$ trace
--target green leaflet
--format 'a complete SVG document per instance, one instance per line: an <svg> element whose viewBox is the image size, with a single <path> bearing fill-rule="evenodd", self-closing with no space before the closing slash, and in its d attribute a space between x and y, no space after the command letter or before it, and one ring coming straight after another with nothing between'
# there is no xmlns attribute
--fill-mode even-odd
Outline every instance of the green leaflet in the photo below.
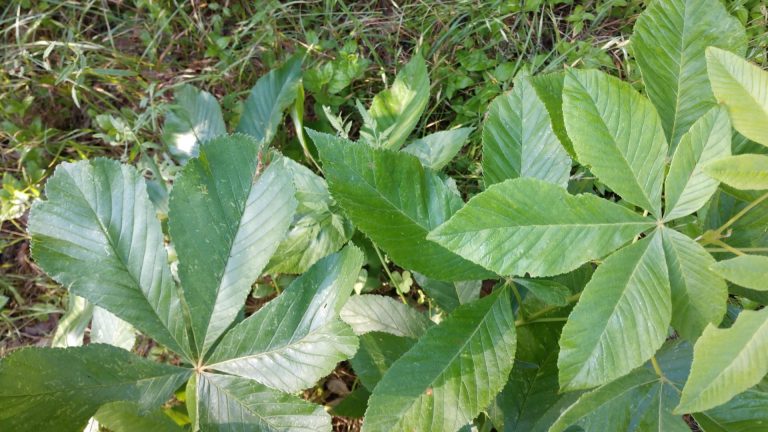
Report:
<svg viewBox="0 0 768 432"><path fill-rule="evenodd" d="M392 150L398 150L405 142L417 123L428 103L430 83L424 59L419 55L415 55L397 75L391 87L381 92L374 97L368 112L369 117L374 121L376 130L371 130L370 125L366 125L361 131L361 135L384 136L383 142L378 143L381 147Z"/></svg>
<svg viewBox="0 0 768 432"><path fill-rule="evenodd" d="M51 341L51 347L62 348L82 345L86 327L90 322L93 315L94 306L82 297L81 297L72 294L68 296L68 305L66 313L60 318L55 332Z"/></svg>
<svg viewBox="0 0 768 432"><path fill-rule="evenodd" d="M565 390L584 389L607 383L628 373L648 360L665 341L671 317L670 287L660 233L656 232L650 236L636 242L611 255L598 267L565 325L561 337L558 364L561 388Z"/></svg>
<svg viewBox="0 0 768 432"><path fill-rule="evenodd" d="M472 280L492 277L491 273L426 239L427 233L445 221L463 205L461 198L447 187L435 173L423 167L417 158L408 154L377 149L313 131L308 132L318 148L331 193L355 225L401 266L440 280Z"/></svg>
<svg viewBox="0 0 768 432"><path fill-rule="evenodd" d="M359 335L374 331L387 333L397 336L409 337L417 339L423 334L432 323L426 315L409 306L390 297L375 295L357 295L351 297L342 308L340 316L343 321L350 325L355 333Z"/></svg>
<svg viewBox="0 0 768 432"><path fill-rule="evenodd" d="M483 126L483 176L486 187L510 179L521 177L532 177L563 186L567 185L570 174L571 160L561 144L553 129L548 111L529 80L524 78L517 81L513 90L496 98L491 104Z"/></svg>
<svg viewBox="0 0 768 432"><path fill-rule="evenodd" d="M730 281L743 287L761 291L768 291L768 257L755 255L743 255L730 259L711 264L711 268L718 274Z"/></svg>
<svg viewBox="0 0 768 432"><path fill-rule="evenodd" d="M83 347L60 349L26 348L16 351L4 358L0 364L0 403L3 408L0 412L0 429L10 431L82 431L90 417L105 403L116 401L136 401L144 411L165 402L190 374L189 370L156 363L146 360L124 350L106 345L93 344Z"/></svg>
<svg viewBox="0 0 768 432"><path fill-rule="evenodd" d="M182 432L186 430L178 425L168 416L161 410L157 409L147 414L141 412L140 408L136 403L121 401L103 405L94 416L100 426L108 428L111 432Z"/></svg>
<svg viewBox="0 0 768 432"><path fill-rule="evenodd" d="M705 174L707 164L714 160L730 155L731 150L731 126L725 108L717 107L708 112L694 123L690 129L682 138L674 154L668 174L665 181L665 208L664 221L670 221L693 213L702 207L711 197L717 189L719 183Z"/></svg>
<svg viewBox="0 0 768 432"><path fill-rule="evenodd" d="M172 154L183 160L197 156L201 144L227 132L220 107L214 96L207 92L185 83L174 92L174 103L166 114L163 129L163 140Z"/></svg>
<svg viewBox="0 0 768 432"><path fill-rule="evenodd" d="M674 409L678 414L701 411L712 408L727 402L735 396L758 383L768 372L768 358L765 354L768 349L768 308L759 311L743 310L732 327L723 330L709 324L694 347L693 363L690 376L684 387L679 405Z"/></svg>
<svg viewBox="0 0 768 432"><path fill-rule="evenodd" d="M768 404L768 381L764 380L759 384L739 394L725 404L703 413L694 413L693 416L701 428L706 432L750 432L763 431L768 423L768 412L765 408Z"/></svg>
<svg viewBox="0 0 768 432"><path fill-rule="evenodd" d="M707 68L712 89L718 101L727 107L735 129L744 136L760 144L768 146L768 92L764 89L768 88L768 73L757 66L749 63L737 55L721 49L711 47L706 50Z"/></svg>
<svg viewBox="0 0 768 432"><path fill-rule="evenodd" d="M297 209L288 232L269 261L265 273L282 273L301 274L320 259L340 249L352 236L354 229L350 221L340 214L340 210L331 197L325 180L307 168L284 156L280 159L292 176L296 191Z"/></svg>
<svg viewBox="0 0 768 432"><path fill-rule="evenodd" d="M549 114L553 130L562 145L573 159L576 156L573 148L573 144L568 136L565 127L563 109L563 92L565 72L556 72L547 74L533 76L529 78L530 82L533 86L538 96L545 105Z"/></svg>
<svg viewBox="0 0 768 432"><path fill-rule="evenodd" d="M567 299L571 293L569 288L557 282L543 279L525 279L515 278L514 283L521 285L527 289L532 295L548 305L559 306L566 306L568 303Z"/></svg>
<svg viewBox="0 0 768 432"><path fill-rule="evenodd" d="M755 154L740 155L727 157L713 161L704 167L704 172L711 177L728 185L738 189L747 190L761 190L768 189L768 156Z"/></svg>
<svg viewBox="0 0 768 432"><path fill-rule="evenodd" d="M359 337L360 347L355 355L350 361L355 373L360 381L367 389L372 391L393 363L405 354L416 343L416 339L408 337L396 336L388 333L374 332L370 332Z"/></svg>
<svg viewBox="0 0 768 432"><path fill-rule="evenodd" d="M683 336L691 340L697 339L708 324L718 325L725 314L728 297L727 285L722 278L709 269L716 262L701 245L688 237L671 229L663 229L662 233L664 253L668 270L671 289L672 307L672 326Z"/></svg>
<svg viewBox="0 0 768 432"><path fill-rule="evenodd" d="M277 162L260 172L261 158L257 153L258 146L252 139L243 135L216 138L201 148L199 158L190 160L176 180L170 199L169 230L179 258L179 275L192 319L191 325L197 347L198 358L203 356L233 321L243 305L252 285L285 235L296 207L291 179L283 164Z"/></svg>
<svg viewBox="0 0 768 432"><path fill-rule="evenodd" d="M471 281L447 282L430 279L420 274L416 273L414 277L418 284L429 297L444 311L449 313L462 304L468 303L478 298L482 287L482 281Z"/></svg>
<svg viewBox="0 0 768 432"><path fill-rule="evenodd" d="M519 178L495 185L473 198L447 222L431 232L427 238L499 274L523 276L527 273L532 277L549 276L567 272L590 260L602 257L621 246L643 231L654 226L653 222L619 205L589 194L572 196L563 188L537 179ZM565 245L583 245L579 247L561 247Z"/></svg>
<svg viewBox="0 0 768 432"><path fill-rule="evenodd" d="M657 0L650 3L635 24L631 41L634 53L643 76L646 92L658 111L673 152L683 136L699 117L715 106L715 100L708 82L705 49L712 46L743 54L746 48L746 35L743 27L736 18L732 17L719 0Z"/></svg>
<svg viewBox="0 0 768 432"><path fill-rule="evenodd" d="M505 388L496 398L496 406L501 411L503 419L503 429L496 423L497 430L509 431L546 432L563 411L577 400L582 392L559 392L557 367L558 341L561 325L557 323L540 323L522 326L517 328L518 337L515 364Z"/></svg>
<svg viewBox="0 0 768 432"><path fill-rule="evenodd" d="M55 280L68 288L71 294L80 296L125 320L133 323L147 335L186 357L191 358L184 319L181 312L181 300L171 274L160 224L153 206L149 200L144 180L134 168L105 159L60 164L46 186L47 201L37 201L30 212L29 229L32 240L32 255L40 267Z"/></svg>
<svg viewBox="0 0 768 432"><path fill-rule="evenodd" d="M426 168L432 169L434 171L439 171L453 159L465 143L473 129L469 127L436 132L414 141L401 150L402 151L416 156Z"/></svg>
<svg viewBox="0 0 768 432"><path fill-rule="evenodd" d="M457 430L471 421L485 408L503 387L512 368L516 341L514 320L507 290L501 289L482 299L459 307L438 326L432 327L417 343L414 347L393 364L373 391L363 425L363 431L443 430Z"/></svg>
<svg viewBox="0 0 768 432"><path fill-rule="evenodd" d="M303 431L310 432L331 431L331 418L321 406L310 403L295 396L276 391L254 381L238 377L204 373L199 375L198 388L199 424L202 431L235 432L246 430L255 430L268 432L293 431Z"/></svg>
<svg viewBox="0 0 768 432"><path fill-rule="evenodd" d="M136 332L133 326L100 307L95 307L93 313L93 318L91 326L90 343L103 343L122 348L129 351L133 348L136 340Z"/></svg>
<svg viewBox="0 0 768 432"><path fill-rule="evenodd" d="M661 195L667 145L660 119L653 105L627 83L601 72L593 70L570 70L566 77L563 93L563 109L566 128L572 140L579 162L588 167L603 182L625 200L646 210L657 216L661 216Z"/></svg>
<svg viewBox="0 0 768 432"><path fill-rule="evenodd" d="M256 380L268 386L288 392L294 392L310 387L320 378L331 372L337 363L352 356L357 349L358 344L352 329L338 318L339 311L349 296L359 273L363 258L362 254L355 246L349 246L341 251L319 261L303 275L296 279L282 294L228 332L206 362L207 368Z"/></svg>
<svg viewBox="0 0 768 432"><path fill-rule="evenodd" d="M301 85L302 54L297 54L292 57L280 68L272 70L267 74L258 79L245 102L240 120L236 131L249 135L255 138L259 144L260 148L265 148L275 135L282 119L283 112L292 105L297 96L298 90Z"/></svg>
<svg viewBox="0 0 768 432"><path fill-rule="evenodd" d="M562 413L550 430L552 432L564 431L572 423L588 431L618 430L636 432L686 432L691 431L681 416L673 415L672 408L679 399L680 389L688 374L691 358L691 349L689 343L674 341L666 344L655 356L663 378L658 375L650 362L627 375L581 395L577 401Z"/></svg>

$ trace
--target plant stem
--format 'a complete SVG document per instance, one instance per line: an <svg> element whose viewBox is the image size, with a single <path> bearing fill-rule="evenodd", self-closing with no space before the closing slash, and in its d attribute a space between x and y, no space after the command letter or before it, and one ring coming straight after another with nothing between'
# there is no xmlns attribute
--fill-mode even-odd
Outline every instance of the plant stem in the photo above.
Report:
<svg viewBox="0 0 768 432"><path fill-rule="evenodd" d="M526 321L521 319L515 321L516 328L517 327L523 326L531 324L551 322L562 322L567 321L568 317L554 317L550 318L541 318L534 320L530 320Z"/></svg>
<svg viewBox="0 0 768 432"><path fill-rule="evenodd" d="M720 246L727 251L734 254L738 256L742 255L746 254L740 250L729 245L720 240L717 240L713 243Z"/></svg>
<svg viewBox="0 0 768 432"><path fill-rule="evenodd" d="M398 286L395 282L393 277L379 249L375 244L371 243L389 279L390 283L395 289L402 302L407 305L407 301L401 292Z"/></svg>
<svg viewBox="0 0 768 432"><path fill-rule="evenodd" d="M756 199L732 217L720 227L716 231L717 234L720 235L729 227L737 221L752 209L768 198L768 192L761 196Z"/></svg>
<svg viewBox="0 0 768 432"><path fill-rule="evenodd" d="M510 287L512 290L518 304L518 310L522 320L525 321L522 304L522 298L519 291L514 283L511 279L510 279L506 281L506 285Z"/></svg>
<svg viewBox="0 0 768 432"><path fill-rule="evenodd" d="M768 252L768 248L739 248L738 250L745 253L755 252L757 253L764 252ZM707 248L705 249L709 252L730 252L730 250L723 247L718 247L720 248Z"/></svg>

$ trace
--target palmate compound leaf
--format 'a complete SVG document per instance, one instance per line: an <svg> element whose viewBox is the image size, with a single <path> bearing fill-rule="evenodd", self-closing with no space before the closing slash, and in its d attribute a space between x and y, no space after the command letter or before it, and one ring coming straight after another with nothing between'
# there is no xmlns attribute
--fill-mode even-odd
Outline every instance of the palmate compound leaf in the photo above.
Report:
<svg viewBox="0 0 768 432"><path fill-rule="evenodd" d="M343 307L340 315L342 320L351 326L354 332L359 335L374 331L387 333L397 336L419 338L432 323L427 316L408 305L398 301L391 297L376 295L357 295L350 298Z"/></svg>
<svg viewBox="0 0 768 432"><path fill-rule="evenodd" d="M47 200L37 202L30 211L29 230L32 240L32 256L41 268L56 281L67 287L72 294L80 296L134 325L149 336L188 359L192 358L179 293L171 275L161 227L154 208L147 195L145 181L134 168L105 159L60 164L46 186Z"/></svg>
<svg viewBox="0 0 768 432"><path fill-rule="evenodd" d="M149 410L165 402L171 395L190 375L191 370L151 362L122 349L102 344L92 344L82 347L59 349L25 348L14 352L0 361L0 429L10 431L82 431L90 417L105 403L116 401L136 401L143 410Z"/></svg>
<svg viewBox="0 0 768 432"><path fill-rule="evenodd" d="M363 262L362 252L354 246L348 246L341 251L319 261L303 275L293 281L285 291L253 315L231 329L222 339L205 363L208 370L214 370L255 380L270 387L288 392L295 392L312 386L320 378L331 372L337 363L352 356L358 348L358 342L351 328L339 319L339 312L351 293Z"/></svg>
<svg viewBox="0 0 768 432"><path fill-rule="evenodd" d="M335 203L331 197L325 180L304 166L284 156L280 160L291 174L296 191L297 209L288 232L269 261L265 273L280 273L301 274L320 259L338 250L350 239L354 232L354 228L350 221L341 215L341 210Z"/></svg>
<svg viewBox="0 0 768 432"><path fill-rule="evenodd" d="M726 110L721 107L715 107L696 121L682 138L673 156L669 172L665 181L665 208L664 221L670 221L691 214L700 209L711 197L717 189L719 182L705 174L708 163L731 154L731 127Z"/></svg>
<svg viewBox="0 0 768 432"><path fill-rule="evenodd" d="M565 390L586 389L607 383L625 375L648 360L664 342L670 322L672 309L668 276L661 233L654 233L612 254L598 267L565 325L561 337L558 364L561 388Z"/></svg>
<svg viewBox="0 0 768 432"><path fill-rule="evenodd" d="M301 81L302 54L296 54L288 60L280 68L272 70L267 74L258 79L245 102L240 120L236 131L255 137L261 148L265 148L275 135L282 119L283 113L296 99Z"/></svg>
<svg viewBox="0 0 768 432"><path fill-rule="evenodd" d="M191 85L185 84L175 91L173 104L166 115L163 127L163 140L172 154L184 160L188 158L197 156L201 144L227 132L219 104L213 95L205 91L198 89Z"/></svg>
<svg viewBox="0 0 768 432"><path fill-rule="evenodd" d="M198 358L202 357L233 321L242 307L253 283L258 277L287 231L296 206L291 176L279 161L263 168L257 145L252 138L242 135L219 137L203 145L198 158L190 160L177 178L170 199L169 230L179 258L179 275L192 320L191 325L195 339Z"/></svg>
<svg viewBox="0 0 768 432"><path fill-rule="evenodd" d="M709 268L715 264L715 260L699 243L680 233L671 229L663 229L662 234L664 253L669 274L672 304L672 317L671 324L682 336L693 341L701 334L708 324L718 325L725 314L728 297L727 285L723 279Z"/></svg>
<svg viewBox="0 0 768 432"><path fill-rule="evenodd" d="M768 189L768 156L756 154L746 154L727 157L713 161L704 167L704 172L711 177L732 187L743 190L763 190Z"/></svg>
<svg viewBox="0 0 768 432"><path fill-rule="evenodd" d="M373 391L363 425L364 432L415 430L455 431L473 420L492 400L505 384L513 365L516 342L514 318L507 290L501 289L482 299L459 307L440 324L429 329L414 347L393 364Z"/></svg>
<svg viewBox="0 0 768 432"><path fill-rule="evenodd" d="M599 179L625 200L650 212L657 217L661 216L661 204L662 182L667 152L667 143L659 117L653 105L626 82L596 70L570 70L566 75L563 93L563 107L566 129L573 142L578 161L589 168Z"/></svg>
<svg viewBox="0 0 768 432"><path fill-rule="evenodd" d="M430 84L425 61L420 55L415 55L397 75L391 87L381 92L375 96L368 111L369 116L375 121L377 131L371 131L364 127L360 134L378 135L385 132L386 138L381 144L383 148L394 150L400 149L417 124L429 100L429 94Z"/></svg>
<svg viewBox="0 0 768 432"><path fill-rule="evenodd" d="M497 97L490 105L483 127L483 176L486 187L510 179L521 177L529 177L536 178L566 187L570 174L571 160L555 133L545 104L539 97L528 78L518 79L512 91Z"/></svg>
<svg viewBox="0 0 768 432"><path fill-rule="evenodd" d="M746 36L744 28L735 17L731 16L719 0L657 0L650 3L635 24L631 43L642 74L647 94L658 111L672 150L676 148L682 137L699 117L715 106L716 102L709 85L705 55L705 48L714 46L743 54L746 47Z"/></svg>
<svg viewBox="0 0 768 432"><path fill-rule="evenodd" d="M734 258L717 262L711 264L711 268L716 273L736 284L750 289L762 291L768 291L768 257L756 255L742 255Z"/></svg>
<svg viewBox="0 0 768 432"><path fill-rule="evenodd" d="M296 396L277 391L255 381L239 377L206 373L201 373L196 384L198 392L197 409L199 426L201 431L236 432L248 430L256 430L266 432L300 431L313 432L331 431L331 418L321 406L306 401Z"/></svg>
<svg viewBox="0 0 768 432"><path fill-rule="evenodd" d="M533 277L558 275L575 269L587 261L602 257L623 245L641 232L654 226L654 222L612 202L587 194L572 196L562 187L536 179L518 178L495 185L474 197L448 221L430 233L428 238L464 257L500 274L521 276L527 273ZM577 248L563 245L579 245Z"/></svg>
<svg viewBox="0 0 768 432"><path fill-rule="evenodd" d="M428 232L442 223L464 205L462 199L447 187L440 177L430 170L424 168L416 157L402 152L393 152L374 148L310 130L308 133L318 148L332 196L338 202L355 225L389 255L391 259L401 266L440 280L470 280L483 279L494 275L481 267L466 260L426 238Z"/></svg>
<svg viewBox="0 0 768 432"><path fill-rule="evenodd" d="M760 144L768 146L768 72L732 53L715 47L711 47L706 50L707 69L712 89L718 102L723 103L728 109L734 128L744 136Z"/></svg>
<svg viewBox="0 0 768 432"><path fill-rule="evenodd" d="M732 327L725 329L719 329L712 324L706 328L694 347L693 363L690 376L684 387L680 402L675 411L682 414L710 409L727 402L735 396L758 383L768 372L768 308L757 311L745 310L741 312Z"/></svg>

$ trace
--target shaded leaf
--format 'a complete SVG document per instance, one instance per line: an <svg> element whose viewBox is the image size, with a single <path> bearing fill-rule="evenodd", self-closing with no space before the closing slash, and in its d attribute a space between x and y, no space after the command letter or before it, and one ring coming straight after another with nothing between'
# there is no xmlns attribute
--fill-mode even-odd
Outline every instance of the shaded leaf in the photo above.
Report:
<svg viewBox="0 0 768 432"><path fill-rule="evenodd" d="M89 419L103 404L115 401L134 401L145 411L165 402L190 374L190 370L151 362L119 348L98 344L93 344L82 347L59 349L26 348L13 352L0 362L0 403L3 408L0 412L0 429L11 431L82 431Z"/></svg>
<svg viewBox="0 0 768 432"><path fill-rule="evenodd" d="M512 368L516 341L514 320L507 291L502 289L484 298L458 308L438 326L432 327L413 348L392 365L373 391L363 425L363 431L438 430L457 430L474 419L491 401L503 387Z"/></svg>
<svg viewBox="0 0 768 432"><path fill-rule="evenodd" d="M449 313L461 305L475 300L479 297L482 286L482 281L471 281L447 282L430 279L420 274L416 273L414 277L419 285L430 298L443 310Z"/></svg>
<svg viewBox="0 0 768 432"><path fill-rule="evenodd" d="M396 361L412 348L416 340L408 337L396 336L388 333L372 332L359 336L360 347L355 355L350 361L357 377L366 388L372 391L390 367Z"/></svg>
<svg viewBox="0 0 768 432"><path fill-rule="evenodd" d="M553 130L562 145L571 157L575 157L573 145L568 135L565 127L563 109L563 92L565 72L556 72L552 73L535 75L529 78L537 94L546 107L549 114Z"/></svg>
<svg viewBox="0 0 768 432"><path fill-rule="evenodd" d="M567 300L571 293L569 288L557 282L543 279L521 279L515 278L514 282L523 286L534 296L546 304L556 306L564 306L568 304L568 300Z"/></svg>
<svg viewBox="0 0 768 432"><path fill-rule="evenodd" d="M325 134L309 131L310 136L318 147L331 193L355 225L401 266L440 280L468 280L489 277L491 273L426 239L427 233L445 221L463 205L461 198L449 189L435 173L423 167L417 158L408 154L375 149Z"/></svg>
<svg viewBox="0 0 768 432"><path fill-rule="evenodd" d="M147 413L142 413L138 405L132 402L121 401L107 404L102 406L94 416L101 426L107 428L113 432L144 432L148 431L159 432L183 432L185 429L178 425L168 416L164 414L162 410L158 409Z"/></svg>

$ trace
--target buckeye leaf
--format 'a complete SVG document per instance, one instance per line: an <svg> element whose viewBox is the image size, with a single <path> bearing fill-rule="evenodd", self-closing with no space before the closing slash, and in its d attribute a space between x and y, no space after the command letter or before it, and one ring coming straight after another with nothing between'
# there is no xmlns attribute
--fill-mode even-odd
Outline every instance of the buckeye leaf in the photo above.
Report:
<svg viewBox="0 0 768 432"><path fill-rule="evenodd" d="M727 402L735 396L758 383L768 372L768 358L765 354L768 349L768 308L757 311L745 310L741 312L732 327L725 329L719 329L712 324L706 328L694 347L693 362L690 375L683 390L680 402L675 411L680 414L707 410Z"/></svg>
<svg viewBox="0 0 768 432"><path fill-rule="evenodd" d="M558 364L561 388L565 390L584 389L607 383L628 373L648 360L665 341L671 317L670 289L661 235L657 232L618 251L609 257L598 267L565 325L561 337Z"/></svg>
<svg viewBox="0 0 768 432"><path fill-rule="evenodd" d="M711 178L705 173L707 164L717 159L730 155L731 151L731 127L726 110L720 106L709 111L693 124L689 131L683 136L673 156L669 172L665 181L665 210L664 221L670 221L693 213L702 207L711 197L717 189L718 181Z"/></svg>
<svg viewBox="0 0 768 432"><path fill-rule="evenodd" d="M174 92L174 102L166 116L163 128L163 139L172 154L184 160L188 158L197 156L201 144L227 132L219 104L213 95L203 90L199 90L193 86L185 84Z"/></svg>
<svg viewBox="0 0 768 432"><path fill-rule="evenodd" d="M183 432L186 430L181 426L177 425L173 420L160 409L156 409L148 413L142 413L140 408L136 403L124 401L109 403L100 407L93 417L98 422L99 426L106 428L112 432L143 432L147 431L158 432Z"/></svg>
<svg viewBox="0 0 768 432"><path fill-rule="evenodd" d="M89 419L103 404L116 401L134 401L145 411L165 402L190 374L190 370L151 362L122 349L103 344L92 344L82 347L59 349L24 348L10 354L0 362L0 404L4 407L0 411L0 429L10 431L31 430L82 431Z"/></svg>
<svg viewBox="0 0 768 432"><path fill-rule="evenodd" d="M447 187L440 177L430 170L424 168L418 159L411 155L377 149L313 131L308 131L310 136L318 147L331 193L355 225L401 266L440 280L466 280L490 277L491 273L425 238L428 232L442 223L464 205L462 199Z"/></svg>
<svg viewBox="0 0 768 432"><path fill-rule="evenodd" d="M82 345L85 331L93 316L94 306L82 297L70 294L67 300L68 305L67 310L59 319L55 332L51 340L50 346L55 347L62 348Z"/></svg>
<svg viewBox="0 0 768 432"><path fill-rule="evenodd" d="M261 157L258 153L258 144L244 134L218 138L203 145L197 159L190 160L176 180L170 199L169 230L179 258L178 271L192 319L192 329L196 342L198 355L202 357L233 321L242 307L252 285L285 235L296 207L291 177L282 164L276 161L261 172Z"/></svg>
<svg viewBox="0 0 768 432"><path fill-rule="evenodd" d="M340 210L331 197L325 180L304 166L284 156L280 159L292 176L296 191L297 209L288 232L271 258L265 273L282 273L301 274L320 259L340 249L351 237L354 232L351 222L341 215Z"/></svg>
<svg viewBox="0 0 768 432"><path fill-rule="evenodd" d="M589 194L572 196L562 187L536 179L518 178L495 185L473 198L447 222L430 233L428 238L457 253L502 275L549 276L567 272L590 260L602 257L621 246L643 231L652 227L654 223L624 207ZM578 247L569 247L564 245L581 245Z"/></svg>
<svg viewBox="0 0 768 432"><path fill-rule="evenodd" d="M359 336L360 346L354 357L350 359L350 363L354 370L356 375L362 384L369 390L373 390L389 368L396 361L416 343L416 339L402 336L396 336L389 333L377 332L372 332Z"/></svg>
<svg viewBox="0 0 768 432"><path fill-rule="evenodd" d="M436 132L414 141L401 150L415 156L422 162L422 164L426 167L438 172L453 159L465 143L473 128L466 127L456 129Z"/></svg>
<svg viewBox="0 0 768 432"><path fill-rule="evenodd" d="M313 404L297 397L274 390L257 382L239 377L204 373L199 375L197 386L197 411L199 427L204 431L235 432L246 430L254 430L272 432L304 431L309 432L331 431L331 418L321 406Z"/></svg>
<svg viewBox="0 0 768 432"><path fill-rule="evenodd" d="M236 131L252 136L258 141L262 148L273 139L282 120L283 113L296 99L301 81L302 54L297 54L290 58L280 68L272 70L267 74L258 79L245 102L241 116Z"/></svg>
<svg viewBox="0 0 768 432"><path fill-rule="evenodd" d="M359 335L374 331L387 333L397 336L409 337L417 339L423 334L432 323L425 315L417 310L390 297L375 295L357 295L350 298L341 310L341 319L352 327L353 331Z"/></svg>
<svg viewBox="0 0 768 432"><path fill-rule="evenodd" d="M532 177L563 186L567 185L570 173L571 160L554 132L546 106L539 97L528 79L524 78L517 81L513 90L495 98L491 104L483 126L483 176L486 187L510 179L521 177Z"/></svg>
<svg viewBox="0 0 768 432"><path fill-rule="evenodd" d="M658 0L650 3L637 20L631 42L643 79L648 96L658 111L672 150L676 148L683 136L694 123L716 103L708 82L705 49L710 46L714 46L743 54L746 47L746 35L743 27L736 18L730 15L719 0Z"/></svg>
<svg viewBox="0 0 768 432"><path fill-rule="evenodd" d="M702 429L707 432L752 432L764 429L768 421L768 412L765 408L768 404L768 380L763 379L761 383L737 395L727 403L702 413L694 413L693 417Z"/></svg>
<svg viewBox="0 0 768 432"><path fill-rule="evenodd" d="M742 255L734 258L711 264L711 268L718 274L730 281L738 285L755 290L764 291L768 291L768 257L755 255Z"/></svg>
<svg viewBox="0 0 768 432"><path fill-rule="evenodd" d="M294 281L282 294L245 320L231 329L222 339L206 363L206 368L256 380L273 388L289 392L295 392L312 386L320 378L330 373L338 362L347 359L356 352L358 344L352 329L338 318L342 306L349 297L363 262L363 255L355 246L349 246L344 249L319 261L305 273Z"/></svg>
<svg viewBox="0 0 768 432"><path fill-rule="evenodd" d="M661 202L662 182L667 152L667 144L661 122L653 105L629 84L597 70L572 70L566 75L563 93L563 107L565 124L580 163L587 166L605 184L627 201L648 211L657 216L661 216Z"/></svg>
<svg viewBox="0 0 768 432"><path fill-rule="evenodd" d="M760 144L768 146L768 90L768 73L755 65L751 64L737 55L722 49L711 47L706 50L708 73L712 89L718 102L725 104L729 112L735 129L744 136Z"/></svg>
<svg viewBox="0 0 768 432"><path fill-rule="evenodd" d="M479 297L482 286L482 281L471 281L449 282L440 281L428 278L423 275L416 273L414 277L418 284L429 297L444 311L449 313L462 304L468 303L475 300Z"/></svg>
<svg viewBox="0 0 768 432"><path fill-rule="evenodd" d="M763 190L768 189L768 156L756 154L746 154L727 157L711 162L704 167L704 172L711 177L737 189L746 190Z"/></svg>
<svg viewBox="0 0 768 432"><path fill-rule="evenodd" d="M691 340L696 340L708 324L718 325L725 314L728 297L727 285L723 279L709 268L715 264L715 260L700 244L686 236L671 229L664 229L662 233L664 253L669 274L672 304L672 317L671 324L681 335Z"/></svg>
<svg viewBox="0 0 768 432"><path fill-rule="evenodd" d="M94 160L60 164L46 186L47 200L37 202L32 208L29 220L29 230L32 240L32 256L44 271L59 283L69 288L70 293L80 296L129 322L157 341L189 359L191 355L180 297L171 274L161 228L155 209L148 197L145 180L134 168L101 158Z"/></svg>
<svg viewBox="0 0 768 432"><path fill-rule="evenodd" d="M362 428L364 432L415 430L457 430L474 419L492 400L505 384L513 365L516 341L514 319L507 291L502 289L482 299L459 307L438 326L430 328L417 344L391 366L373 391Z"/></svg>
<svg viewBox="0 0 768 432"><path fill-rule="evenodd" d="M377 94L372 101L368 114L375 121L378 132L363 129L362 133L368 133L374 135L385 133L386 138L382 145L385 149L397 150L403 145L417 124L428 102L430 84L425 61L420 55L415 55L397 75L391 87Z"/></svg>

